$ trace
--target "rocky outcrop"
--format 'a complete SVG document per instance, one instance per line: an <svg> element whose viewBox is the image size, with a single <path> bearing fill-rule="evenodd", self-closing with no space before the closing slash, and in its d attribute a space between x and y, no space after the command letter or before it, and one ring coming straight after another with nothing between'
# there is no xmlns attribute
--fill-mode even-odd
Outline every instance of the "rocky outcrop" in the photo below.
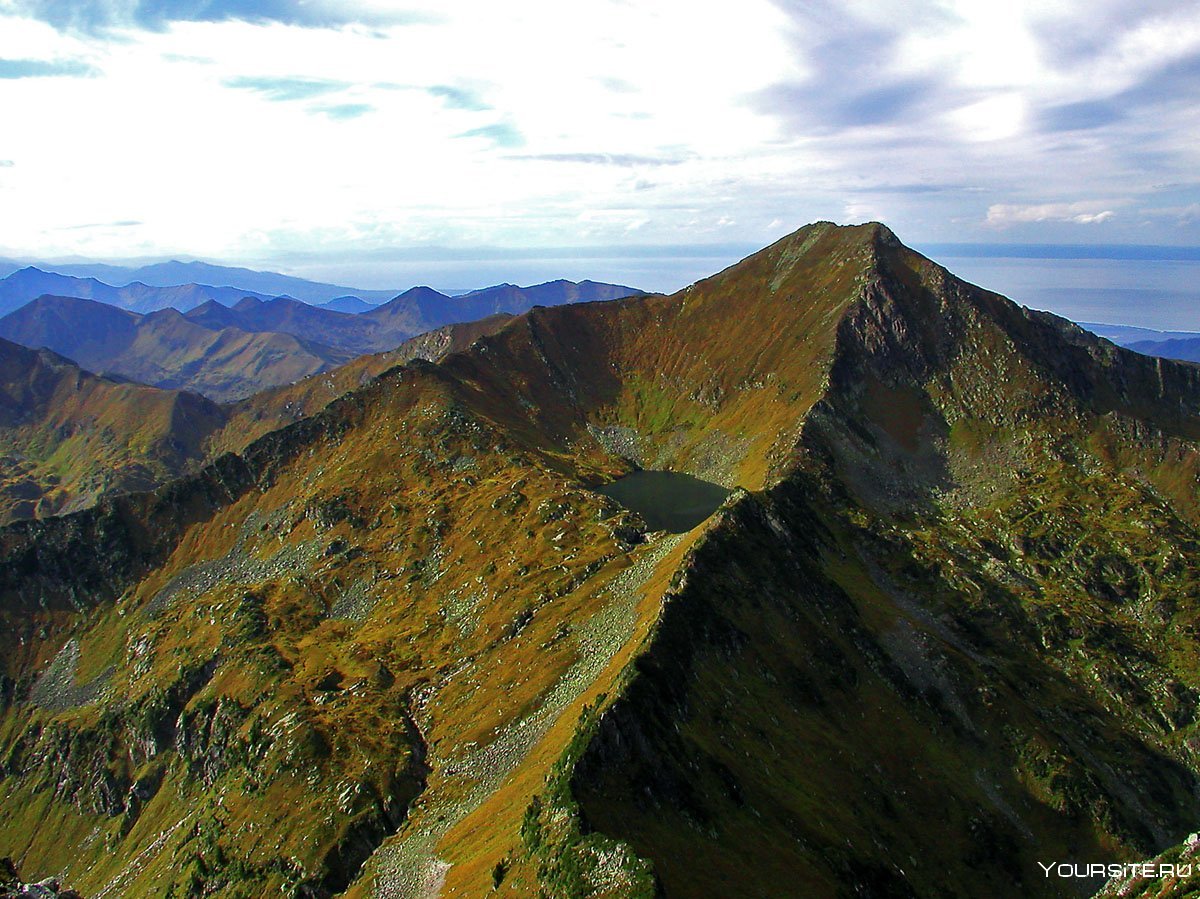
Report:
<svg viewBox="0 0 1200 899"><path fill-rule="evenodd" d="M73 890L63 888L59 881L52 878L33 883L22 882L18 871L10 858L0 858L0 899L84 899L81 895Z"/></svg>

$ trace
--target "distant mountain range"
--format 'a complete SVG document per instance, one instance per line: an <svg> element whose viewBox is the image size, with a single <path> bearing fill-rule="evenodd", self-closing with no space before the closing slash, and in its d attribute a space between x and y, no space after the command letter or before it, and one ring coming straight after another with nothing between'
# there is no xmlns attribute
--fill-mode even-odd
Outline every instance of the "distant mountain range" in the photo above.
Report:
<svg viewBox="0 0 1200 899"><path fill-rule="evenodd" d="M1138 341L1126 344L1127 347L1140 353L1170 359L1200 363L1200 335L1196 335L1189 338L1174 338L1160 341L1152 340Z"/></svg>
<svg viewBox="0 0 1200 899"><path fill-rule="evenodd" d="M215 301L231 306L247 295L265 299L268 295L231 287L218 288L193 283L167 287L157 287L135 282L116 287L93 278L83 278L42 271L28 266L0 279L0 316L12 312L39 296L48 295L68 296L89 299L137 312L150 312L169 307L185 311L208 301Z"/></svg>
<svg viewBox="0 0 1200 899"><path fill-rule="evenodd" d="M246 296L264 299L283 296L338 312L361 313L392 300L401 292L397 289L363 289L317 282L283 274L196 262L171 261L139 267L116 266L96 263L24 264L10 260L0 260L0 316L8 313L45 294L89 298L137 312L149 312L171 307L184 312L211 300L230 307ZM468 292L472 294L526 290L536 297L533 304L552 305L565 300L555 299L567 281L554 281L526 288L503 284ZM643 292L617 285L597 285L621 288L610 296L588 295L587 299L613 298ZM592 281L580 282L581 294L587 294ZM465 294L454 292L438 296Z"/></svg>
<svg viewBox="0 0 1200 899"><path fill-rule="evenodd" d="M143 314L93 298L45 294L0 318L0 336L31 348L46 347L92 371L123 377L160 388L192 390L224 403L336 367L360 355L389 351L412 337L451 324L528 311L533 306L613 298L638 293L630 287L589 282L557 281L524 289L507 284L452 298L426 287L412 288L385 304L355 315L286 298L243 297L230 307L212 298L184 312L170 307Z"/></svg>
<svg viewBox="0 0 1200 899"><path fill-rule="evenodd" d="M1082 327L1119 345L1143 354L1181 361L1200 362L1200 333L1187 331L1163 331L1131 326L1094 323L1080 323Z"/></svg>
<svg viewBox="0 0 1200 899"><path fill-rule="evenodd" d="M87 281L98 281L106 285L139 285L143 287L164 288L187 286L222 285L203 288L212 291L230 291L235 295L231 303L246 295L256 295L261 297L288 296L313 304L323 304L342 297L353 296L371 305L385 302L397 294L397 289L369 290L323 283L273 272L266 272L194 261L190 262L172 261L137 267L118 266L95 263L76 263L60 264L40 263L25 265L9 260L0 264L0 272L4 275L30 269L45 274L65 276ZM79 294L54 286L37 293L58 293ZM184 311L189 307L168 303ZM148 308L138 308L133 311L154 311ZM103 299L89 294L88 298Z"/></svg>
<svg viewBox="0 0 1200 899"><path fill-rule="evenodd" d="M52 295L91 299L142 314L170 307L185 312L209 302L232 307L248 296L263 301L283 296L326 311L358 314L368 312L401 297L420 304L417 314L424 319L444 319L436 307L443 304L459 311L448 314L475 317L473 310L482 309L488 314L519 306L548 305L585 300L608 299L643 293L635 288L585 280L578 283L558 280L523 288L506 283L451 296L424 286L400 293L393 291L362 291L274 274L195 263L166 263L139 270L99 265L61 266L76 272L47 271L30 265L10 272L0 279L0 317L43 295ZM210 286L219 282L226 286Z"/></svg>
<svg viewBox="0 0 1200 899"><path fill-rule="evenodd" d="M387 352L359 357L350 363L223 406L189 391L151 387L94 374L48 349L32 350L0 338L0 525L16 520L64 514L88 507L107 496L150 489L192 470L200 463L230 452L238 453L256 439L276 429L311 416L342 395L365 385L375 376L414 359L433 361L466 347L479 337L497 332L512 318L500 315L472 323L447 326L412 339ZM78 299L113 315L137 318L135 314Z"/></svg>
<svg viewBox="0 0 1200 899"><path fill-rule="evenodd" d="M216 401L233 401L267 387L289 382L348 361L357 353L342 351L286 333L210 325L196 321L174 309L163 309L144 315L86 299L45 295L0 320L0 337L33 348L46 347L92 371L126 378L158 388L194 390Z"/></svg>

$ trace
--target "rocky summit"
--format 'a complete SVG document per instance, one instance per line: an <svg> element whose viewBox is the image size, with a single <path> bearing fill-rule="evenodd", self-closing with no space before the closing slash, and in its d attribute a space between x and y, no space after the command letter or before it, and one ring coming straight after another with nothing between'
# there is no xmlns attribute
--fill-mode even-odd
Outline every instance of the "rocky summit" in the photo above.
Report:
<svg viewBox="0 0 1200 899"><path fill-rule="evenodd" d="M439 897L1074 896L1106 885L1046 876L1042 863L1135 861L1172 853L1200 823L1200 575L1200 368L1138 355L962 281L900 243L885 226L818 223L677 294L533 309L447 356L389 368L313 412L152 491L106 497L89 509L0 529L0 854L87 897ZM641 470L676 474L645 492L625 477Z"/></svg>

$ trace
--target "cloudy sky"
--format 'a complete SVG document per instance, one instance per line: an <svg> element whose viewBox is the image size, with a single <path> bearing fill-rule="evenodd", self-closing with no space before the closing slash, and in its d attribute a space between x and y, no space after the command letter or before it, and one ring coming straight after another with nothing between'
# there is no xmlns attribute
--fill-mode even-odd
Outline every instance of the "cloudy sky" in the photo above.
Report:
<svg viewBox="0 0 1200 899"><path fill-rule="evenodd" d="M563 2L455 0L439 3L213 0L0 0L0 256L119 258L181 255L255 264L369 286L394 280L388 266L512 254L512 258L625 258L652 268L663 255L702 261L762 245L810 220L885 220L907 242L1200 244L1200 5L1190 2L914 0L741 0L735 5L676 0Z"/></svg>

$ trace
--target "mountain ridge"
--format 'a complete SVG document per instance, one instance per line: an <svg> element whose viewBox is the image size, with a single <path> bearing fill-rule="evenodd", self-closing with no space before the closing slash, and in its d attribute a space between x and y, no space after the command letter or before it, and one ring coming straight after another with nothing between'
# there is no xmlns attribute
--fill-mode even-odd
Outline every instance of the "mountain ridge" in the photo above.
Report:
<svg viewBox="0 0 1200 899"><path fill-rule="evenodd" d="M28 841L26 867L69 871L81 887L178 881L199 870L214 893L285 887L353 896L407 894L432 881L458 892L649 895L772 895L804 885L812 895L955 893L984 878L997 895L1061 895L1032 865L1039 852L1140 859L1180 839L1200 812L1194 739L1200 674L1186 635L1199 624L1187 554L1199 547L1200 370L1137 355L954 278L880 227L817 223L674 296L535 309L441 361L394 368L307 418L220 459L192 478L69 517L0 530L0 607L7 641L45 629L5 671L6 796L38 798L64 837ZM592 489L638 467L682 470L736 489L712 518L686 535L654 534ZM101 825L114 835L110 855L74 863L57 848ZM100 692L69 702L33 685L74 659L70 683ZM219 830L165 830L194 814L211 821L217 795L233 795ZM1 805L0 839L29 830L18 805ZM80 779L89 759L117 759L102 782ZM286 859L249 826L267 819L286 848ZM401 761L394 773L363 765L364 749ZM291 769L304 771L304 791L289 789ZM78 596L93 610L74 619Z"/></svg>
<svg viewBox="0 0 1200 899"><path fill-rule="evenodd" d="M0 520L42 514L62 514L84 505L95 492L138 490L171 478L202 457L202 443L225 422L219 407L197 394L165 391L103 378L78 367L74 362L47 350L30 350L0 338L0 453L5 457L0 480Z"/></svg>
<svg viewBox="0 0 1200 899"><path fill-rule="evenodd" d="M218 401L239 399L262 388L288 382L349 360L355 353L323 345L309 339L282 332L244 330L235 322L213 329L172 308L141 314L91 300L68 297L42 296L0 320L0 336L31 347L46 346L92 370L113 373L148 385L168 389L188 388Z"/></svg>

